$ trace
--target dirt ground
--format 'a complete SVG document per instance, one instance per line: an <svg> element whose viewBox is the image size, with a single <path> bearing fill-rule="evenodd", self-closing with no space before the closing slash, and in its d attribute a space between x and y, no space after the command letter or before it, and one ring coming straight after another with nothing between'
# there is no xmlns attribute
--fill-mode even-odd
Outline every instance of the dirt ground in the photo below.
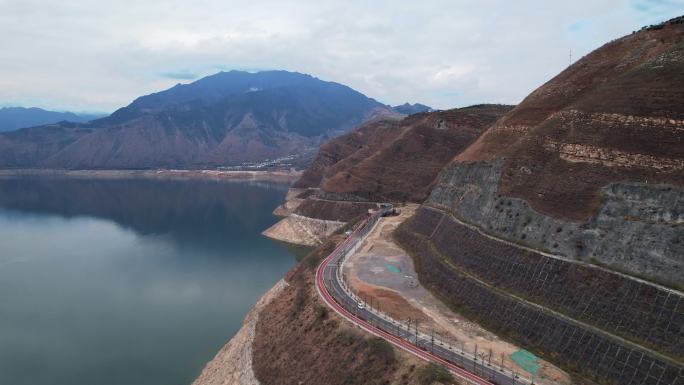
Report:
<svg viewBox="0 0 684 385"><path fill-rule="evenodd" d="M345 265L345 273L354 289L363 296L373 297L374 306L402 321L418 319L420 328L426 332L432 329L442 338L448 337L452 345L458 348L462 346L471 353L477 345L478 351L490 354L492 364L500 365L502 357L505 367L523 373L524 377L531 378L531 374L527 373L510 359L510 355L521 348L500 339L495 335L447 308L418 282L412 259L397 245L393 242L392 233L399 224L413 215L419 205L412 204L401 208L401 215L382 219L355 255L351 256ZM546 361L539 360L541 368L535 382L541 384L572 384L567 374Z"/></svg>

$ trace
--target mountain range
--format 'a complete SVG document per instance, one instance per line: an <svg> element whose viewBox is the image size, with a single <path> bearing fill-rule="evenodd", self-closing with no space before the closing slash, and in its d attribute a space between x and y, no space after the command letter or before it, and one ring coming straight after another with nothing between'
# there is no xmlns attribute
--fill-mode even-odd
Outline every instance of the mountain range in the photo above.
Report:
<svg viewBox="0 0 684 385"><path fill-rule="evenodd" d="M0 135L0 168L126 169L161 168L200 168L237 165L288 156L302 156L313 153L323 141L349 131L366 121L385 117L398 118L402 116L391 108L346 86L299 73L283 71L269 71L254 73L231 71L218 73L187 84L179 84L167 90L140 97L127 106L119 109L109 116L86 123L65 122L22 129Z"/></svg>
<svg viewBox="0 0 684 385"><path fill-rule="evenodd" d="M102 115L96 114L78 114L70 112L62 112L50 111L34 107L29 108L21 107L5 107L0 109L0 132L5 132L27 127L56 123L64 121L75 122L87 122L102 117Z"/></svg>

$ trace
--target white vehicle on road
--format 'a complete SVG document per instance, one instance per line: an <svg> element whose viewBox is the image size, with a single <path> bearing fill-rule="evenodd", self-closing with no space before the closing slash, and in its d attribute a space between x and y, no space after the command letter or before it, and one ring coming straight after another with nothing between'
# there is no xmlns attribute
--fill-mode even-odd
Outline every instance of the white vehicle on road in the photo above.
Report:
<svg viewBox="0 0 684 385"><path fill-rule="evenodd" d="M358 302L357 307L362 310L365 309L365 304L362 302Z"/></svg>

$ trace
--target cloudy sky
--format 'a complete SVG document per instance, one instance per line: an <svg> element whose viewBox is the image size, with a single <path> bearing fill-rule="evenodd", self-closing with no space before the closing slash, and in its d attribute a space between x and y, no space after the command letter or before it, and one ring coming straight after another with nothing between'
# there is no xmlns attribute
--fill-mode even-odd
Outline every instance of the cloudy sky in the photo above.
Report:
<svg viewBox="0 0 684 385"><path fill-rule="evenodd" d="M644 26L684 14L684 0L667 0L479 1L323 0L284 1L236 0L0 0L0 105L36 106L60 110L110 112L140 96L223 70L239 69L252 71L274 69L297 71L345 84L385 103L421 102L441 109L483 102L515 103L568 65L570 49L574 60L607 42Z"/></svg>

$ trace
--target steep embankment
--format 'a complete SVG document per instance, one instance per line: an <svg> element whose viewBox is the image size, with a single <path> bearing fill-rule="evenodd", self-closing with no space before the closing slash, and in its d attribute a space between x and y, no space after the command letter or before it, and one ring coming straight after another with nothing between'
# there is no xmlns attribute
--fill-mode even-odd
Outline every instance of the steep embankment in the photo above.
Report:
<svg viewBox="0 0 684 385"><path fill-rule="evenodd" d="M611 42L585 57L528 96L522 103L501 119L441 172L431 194L416 216L397 231L397 240L412 253L421 282L444 300L473 319L523 345L587 381L614 384L674 384L684 380L684 296L681 291L684 280L684 142L684 25L680 18Z"/></svg>

